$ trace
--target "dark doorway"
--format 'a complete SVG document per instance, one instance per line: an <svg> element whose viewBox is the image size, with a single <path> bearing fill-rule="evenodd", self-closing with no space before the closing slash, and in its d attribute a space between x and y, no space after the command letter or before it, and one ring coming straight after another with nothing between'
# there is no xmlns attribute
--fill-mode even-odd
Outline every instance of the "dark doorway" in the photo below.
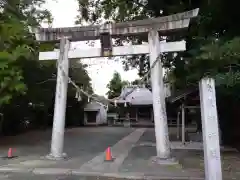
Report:
<svg viewBox="0 0 240 180"><path fill-rule="evenodd" d="M96 118L98 111L88 111L86 112L87 118L87 122L90 123L96 123Z"/></svg>
<svg viewBox="0 0 240 180"><path fill-rule="evenodd" d="M142 107L138 107L137 111L138 109L138 116L139 120L151 120L151 117L152 107L148 106L140 106Z"/></svg>

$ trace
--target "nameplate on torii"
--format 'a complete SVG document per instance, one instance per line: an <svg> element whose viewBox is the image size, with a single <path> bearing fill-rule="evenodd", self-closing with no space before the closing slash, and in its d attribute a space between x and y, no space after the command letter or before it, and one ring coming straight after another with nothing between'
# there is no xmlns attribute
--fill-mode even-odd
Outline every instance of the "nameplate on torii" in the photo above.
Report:
<svg viewBox="0 0 240 180"><path fill-rule="evenodd" d="M135 45L123 46L113 47L112 54L112 56L119 56L148 54L150 53L149 46L148 44L144 44L142 45ZM68 58L70 59L74 59L91 58L103 57L102 55L101 48L91 48L89 49L84 49L86 50L79 49L69 50L68 54ZM176 42L161 42L160 45L160 52L164 53L169 52L176 52L185 51L186 49L186 42L184 41L178 41ZM42 52L39 53L39 60L57 60L59 57L59 50L56 51Z"/></svg>

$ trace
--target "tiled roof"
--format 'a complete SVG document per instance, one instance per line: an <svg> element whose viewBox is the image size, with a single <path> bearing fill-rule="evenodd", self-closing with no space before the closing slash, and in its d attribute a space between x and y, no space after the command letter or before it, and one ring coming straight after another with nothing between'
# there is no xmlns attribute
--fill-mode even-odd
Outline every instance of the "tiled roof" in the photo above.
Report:
<svg viewBox="0 0 240 180"><path fill-rule="evenodd" d="M129 102L134 105L151 105L152 103L152 94L150 90L146 88L143 87L139 88L135 88L134 90L134 87L128 87L123 89L121 95L119 97L119 101L124 100L123 98L125 97L125 99L128 103ZM132 92L129 94L127 93Z"/></svg>
<svg viewBox="0 0 240 180"><path fill-rule="evenodd" d="M90 110L97 111L99 110L104 106L96 102L91 102L89 103L85 106L84 110Z"/></svg>
<svg viewBox="0 0 240 180"><path fill-rule="evenodd" d="M149 89L145 87L131 86L132 87L127 87L123 88L121 93L117 100L118 103L122 103L127 102L134 105L151 105L153 102L152 97L152 93ZM164 93L166 97L170 96L171 94L168 84L165 84L164 88Z"/></svg>

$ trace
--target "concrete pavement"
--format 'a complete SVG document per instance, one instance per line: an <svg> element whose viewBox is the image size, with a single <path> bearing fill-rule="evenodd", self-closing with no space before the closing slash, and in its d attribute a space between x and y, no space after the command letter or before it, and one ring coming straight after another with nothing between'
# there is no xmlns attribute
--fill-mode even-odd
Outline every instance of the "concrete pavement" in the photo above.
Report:
<svg viewBox="0 0 240 180"><path fill-rule="evenodd" d="M19 156L16 159L8 160L0 158L0 165L14 164L21 163L21 165L29 166L46 167L56 164L59 168L67 166L66 164L70 165L69 162L75 162L71 168L75 168L78 163L78 169L81 165L97 156L101 153L105 151L108 146L112 146L130 133L134 131L134 129L128 128L119 128L97 127L92 128L75 128L66 130L65 135L64 150L67 154L67 159L63 161L51 161L46 160L45 156L49 153L50 148L51 134L51 130L31 132L14 137L8 137L0 140L0 153L2 157L7 155L8 148L11 147L14 149L14 155Z"/></svg>
<svg viewBox="0 0 240 180"><path fill-rule="evenodd" d="M74 175L36 175L28 173L6 173L4 174L0 174L0 180L40 180L127 180L122 176L121 178L121 175L118 175L118 177L112 177L104 175L98 176L92 176ZM137 179L142 180L146 179L150 180L176 180L171 178L169 179L168 177L167 179L163 177L164 178L154 177L147 177L149 178L143 177L139 178L135 176L132 176L127 179L130 179L135 180ZM190 180L201 180L199 179L187 179ZM180 179L183 180L187 180L185 179Z"/></svg>
<svg viewBox="0 0 240 180"><path fill-rule="evenodd" d="M37 133L37 138L43 136L43 140L35 143L33 134L28 136L30 140L19 139L23 142L26 141L25 146L18 143L19 150L18 151L20 157L12 160L1 160L2 163L0 167L0 175L9 175L2 178L14 179L19 173L26 177L25 179L32 178L37 179L44 176L51 178L80 179L92 179L90 178L100 179L163 179L167 180L174 179L188 180L193 179L197 180L204 179L203 158L203 152L200 150L185 150L183 149L173 150L172 153L180 162L178 165L170 166L159 165L152 162L151 158L156 155L155 146L154 129L138 128L140 129L108 127L96 127L94 128L79 128L67 130L65 135L65 149L68 154L69 158L65 160L55 161L48 160L42 155L43 153L41 150L45 148L44 152L48 152L50 137L47 138L47 133ZM240 155L236 153L223 154L223 169L225 180L236 179L240 179ZM116 159L112 162L104 162L104 150L111 145L113 155ZM31 146L31 139L35 145L35 148ZM29 156L25 155L29 152ZM229 170L229 163L231 167Z"/></svg>

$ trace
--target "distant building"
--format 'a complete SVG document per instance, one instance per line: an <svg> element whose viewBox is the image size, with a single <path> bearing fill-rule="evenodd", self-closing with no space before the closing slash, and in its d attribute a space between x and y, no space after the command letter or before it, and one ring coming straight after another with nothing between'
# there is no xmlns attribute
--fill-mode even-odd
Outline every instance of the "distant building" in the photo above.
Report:
<svg viewBox="0 0 240 180"><path fill-rule="evenodd" d="M128 107L127 113L129 117L131 123L144 124L148 124L153 122L153 110L152 106L153 102L152 97L152 92L148 89L144 87L128 87L124 89L123 89L122 93L120 96L120 98L124 98L125 96L125 101L127 101L129 106Z"/></svg>
<svg viewBox="0 0 240 180"><path fill-rule="evenodd" d="M119 119L123 121L130 121L131 123L144 124L152 124L153 122L153 108L152 103L153 105L152 93L149 89L145 87L132 86L128 86L124 88L123 88L121 93L119 97L117 98L116 103L121 106L124 107L128 107L126 108L122 108L120 113L119 111L119 115L120 117ZM167 97L171 95L170 86L167 84L165 84L164 93L165 97Z"/></svg>
<svg viewBox="0 0 240 180"><path fill-rule="evenodd" d="M107 122L107 111L106 106L100 103L96 102L93 101L93 102L88 103L84 109L84 124L87 125L95 125L106 124Z"/></svg>

